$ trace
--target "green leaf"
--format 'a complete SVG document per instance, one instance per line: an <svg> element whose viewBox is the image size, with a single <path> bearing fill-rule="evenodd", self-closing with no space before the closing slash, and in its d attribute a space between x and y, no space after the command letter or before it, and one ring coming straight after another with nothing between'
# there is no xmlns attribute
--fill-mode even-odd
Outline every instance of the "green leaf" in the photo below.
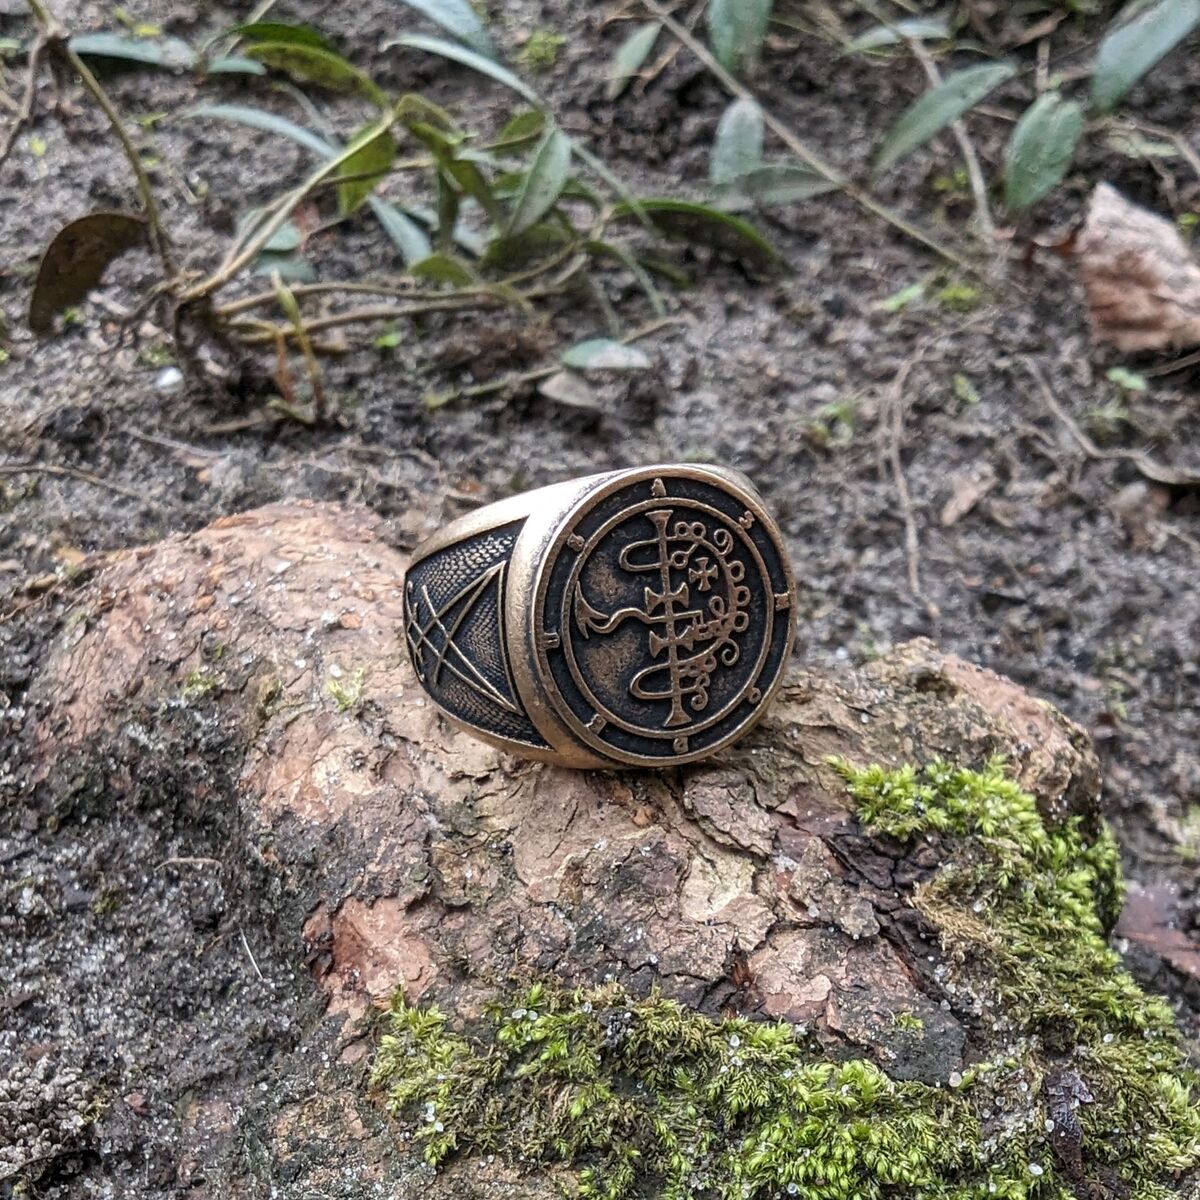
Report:
<svg viewBox="0 0 1200 1200"><path fill-rule="evenodd" d="M419 124L410 127L411 131L429 147L437 160L441 177L456 191L474 198L484 209L491 220L498 221L502 215L488 180L475 162L456 156L457 147L438 138L437 132Z"/></svg>
<svg viewBox="0 0 1200 1200"><path fill-rule="evenodd" d="M294 222L286 221L271 237L263 248L263 252L282 254L290 253L299 248L303 240L302 232ZM240 239L265 217L262 209L253 209L242 214L237 223L238 235Z"/></svg>
<svg viewBox="0 0 1200 1200"><path fill-rule="evenodd" d="M1149 385L1145 376L1122 366L1111 367L1105 375L1108 380L1124 391L1134 393L1146 392Z"/></svg>
<svg viewBox="0 0 1200 1200"><path fill-rule="evenodd" d="M297 82L315 84L339 93L357 93L365 96L381 108L386 107L388 100L386 95L369 77L338 54L323 48L300 43L257 43L246 48L244 55L283 72Z"/></svg>
<svg viewBox="0 0 1200 1200"><path fill-rule="evenodd" d="M761 166L764 132L764 120L762 110L754 100L747 98L734 101L724 112L719 122L714 140L710 162L710 180L715 184L725 184Z"/></svg>
<svg viewBox="0 0 1200 1200"><path fill-rule="evenodd" d="M266 75L266 68L260 62L237 55L228 55L219 57L208 62L205 67L207 75L228 74L245 74L257 76Z"/></svg>
<svg viewBox="0 0 1200 1200"><path fill-rule="evenodd" d="M1041 199L1062 181L1069 167L1084 127L1083 109L1078 103L1064 99L1058 92L1042 95L1023 115L1016 126L1006 152L1006 206L1013 212L1023 211Z"/></svg>
<svg viewBox="0 0 1200 1200"><path fill-rule="evenodd" d="M661 26L656 22L650 22L636 27L619 46L613 58L610 74L605 90L606 98L613 100L620 96L630 82L641 70L652 51L661 31Z"/></svg>
<svg viewBox="0 0 1200 1200"><path fill-rule="evenodd" d="M843 50L846 54L870 51L894 45L907 39L918 40L942 40L952 37L946 20L938 18L912 18L874 27L845 45Z"/></svg>
<svg viewBox="0 0 1200 1200"><path fill-rule="evenodd" d="M494 151L504 151L522 148L532 143L544 134L546 125L546 114L542 111L534 109L519 113L509 120L499 134L496 141L489 147Z"/></svg>
<svg viewBox="0 0 1200 1200"><path fill-rule="evenodd" d="M1200 0L1159 0L1108 31L1100 46L1092 76L1091 87L1092 102L1099 111L1109 111L1141 77L1200 24Z"/></svg>
<svg viewBox="0 0 1200 1200"><path fill-rule="evenodd" d="M346 160L340 175L345 176L367 175L368 178L347 180L337 184L338 212L345 216L355 211L371 194L378 183L389 171L395 158L397 146L389 131L377 132L375 136L362 141L372 127L368 126L354 135L349 145L356 148L354 154Z"/></svg>
<svg viewBox="0 0 1200 1200"><path fill-rule="evenodd" d="M170 69L191 69L196 63L195 51L179 38L146 39L113 33L95 33L73 36L68 43L80 57L102 57Z"/></svg>
<svg viewBox="0 0 1200 1200"><path fill-rule="evenodd" d="M496 52L492 41L478 15L467 0L400 0L405 4L439 25L477 53L494 58Z"/></svg>
<svg viewBox="0 0 1200 1200"><path fill-rule="evenodd" d="M489 77L507 87L539 109L544 109L545 105L537 93L510 70L488 57L464 46L438 38L422 35L406 35L383 44L385 49L398 46L421 50L434 54L468 67Z"/></svg>
<svg viewBox="0 0 1200 1200"><path fill-rule="evenodd" d="M905 286L878 303L878 309L890 313L897 313L902 311L912 303L923 298L927 290L926 282L921 281Z"/></svg>
<svg viewBox="0 0 1200 1200"><path fill-rule="evenodd" d="M469 286L478 281L469 266L459 257L446 253L436 253L413 265L408 269L414 277L459 288Z"/></svg>
<svg viewBox="0 0 1200 1200"><path fill-rule="evenodd" d="M637 371L649 369L652 364L647 354L638 348L607 338L585 340L563 352L560 357L565 366L582 371L606 370L613 371Z"/></svg>
<svg viewBox="0 0 1200 1200"><path fill-rule="evenodd" d="M270 253L265 250L256 257L250 268L251 275L278 275L285 283L308 283L317 279L316 271L310 262L293 254Z"/></svg>
<svg viewBox="0 0 1200 1200"><path fill-rule="evenodd" d="M798 164L781 163L765 165L731 179L716 189L715 198L719 207L725 212L740 212L798 202L837 190L837 186L808 168Z"/></svg>
<svg viewBox="0 0 1200 1200"><path fill-rule="evenodd" d="M770 242L745 220L707 205L666 198L642 199L638 205L654 226L668 236L713 248L742 261L753 268L762 271L773 269L778 265L778 254ZM614 220L636 215L627 203L623 202L614 207Z"/></svg>
<svg viewBox="0 0 1200 1200"><path fill-rule="evenodd" d="M229 29L222 37L234 37L243 38L253 42L312 46L336 53L336 46L318 31L309 26L282 22L260 21L237 25Z"/></svg>
<svg viewBox="0 0 1200 1200"><path fill-rule="evenodd" d="M284 117L250 106L229 104L199 106L184 113L184 117L201 117L232 122L287 138L325 160L332 159L342 152L342 147ZM400 252L406 266L429 256L430 251L429 240L417 224L393 205L373 195L366 201L377 220Z"/></svg>
<svg viewBox="0 0 1200 1200"><path fill-rule="evenodd" d="M572 151L571 139L555 126L551 126L547 131L534 153L505 228L505 237L517 236L538 222L557 202L569 177Z"/></svg>
<svg viewBox="0 0 1200 1200"><path fill-rule="evenodd" d="M877 153L873 169L877 176L947 127L996 88L1015 74L1016 68L1012 63L993 63L967 68L948 76L942 83L923 94L905 111L884 139Z"/></svg>
<svg viewBox="0 0 1200 1200"><path fill-rule="evenodd" d="M367 203L373 214L399 251L406 267L428 256L431 249L429 239L414 221L390 202L371 195Z"/></svg>
<svg viewBox="0 0 1200 1200"><path fill-rule="evenodd" d="M716 58L729 72L738 73L752 66L757 60L765 38L773 0L708 0L707 19L710 46Z"/></svg>

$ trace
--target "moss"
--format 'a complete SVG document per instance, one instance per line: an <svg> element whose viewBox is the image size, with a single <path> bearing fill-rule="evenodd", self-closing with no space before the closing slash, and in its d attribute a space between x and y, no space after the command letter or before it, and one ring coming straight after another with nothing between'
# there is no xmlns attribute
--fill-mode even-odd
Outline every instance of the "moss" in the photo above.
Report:
<svg viewBox="0 0 1200 1200"><path fill-rule="evenodd" d="M1085 1194L1126 1194L1140 1200L1167 1196L1169 1179L1200 1161L1200 1124L1168 1008L1136 987L1104 940L1121 895L1117 855L1111 836L1074 818L1054 829L996 763L976 773L936 764L923 772L841 769L865 825L905 841L928 835L943 840L947 865L912 897L941 930L956 981L948 991L977 1016L988 1057L938 1086L894 1080L873 1062L830 1062L798 1026L736 1018L713 1020L656 995L636 1000L615 985L579 991L539 983L493 1006L484 1019L460 1031L438 1009L413 1007L397 996L384 1023L372 1074L377 1094L437 1165L455 1153L499 1154L528 1166L568 1165L580 1197L753 1200L800 1195L809 1199L1062 1200Z"/></svg>
<svg viewBox="0 0 1200 1200"><path fill-rule="evenodd" d="M211 671L206 667L192 670L186 678L180 692L180 700L185 703L189 703L205 699L223 689L225 685L224 677Z"/></svg>
<svg viewBox="0 0 1200 1200"><path fill-rule="evenodd" d="M365 672L364 668L357 668L348 679L344 680L337 676L331 676L326 685L328 692L335 702L338 713L343 714L356 710L362 701Z"/></svg>
<svg viewBox="0 0 1200 1200"><path fill-rule="evenodd" d="M1068 1074L1091 1100L1076 1103L1080 1160L1102 1174L1109 1167L1141 1196L1159 1195L1155 1180L1200 1165L1200 1106L1191 1090L1197 1080L1186 1070L1171 1010L1163 1000L1142 992L1105 940L1120 910L1123 894L1117 846L1108 828L1074 815L1055 827L1044 822L1034 798L1020 789L997 760L978 773L936 762L922 770L840 767L865 824L905 841L932 834L946 841L948 863L914 895L913 902L940 931L949 959L960 963L963 982L985 1009L1011 1022L1029 1043L1028 1062L1052 1094L1055 1080Z"/></svg>
<svg viewBox="0 0 1200 1200"><path fill-rule="evenodd" d="M942 307L957 313L970 313L982 305L985 298L982 290L972 284L960 281L951 281L939 288L935 294L935 298Z"/></svg>
<svg viewBox="0 0 1200 1200"><path fill-rule="evenodd" d="M556 65L560 50L566 40L564 36L550 29L538 28L531 33L521 50L519 56L522 63L532 70L539 73L549 71Z"/></svg>

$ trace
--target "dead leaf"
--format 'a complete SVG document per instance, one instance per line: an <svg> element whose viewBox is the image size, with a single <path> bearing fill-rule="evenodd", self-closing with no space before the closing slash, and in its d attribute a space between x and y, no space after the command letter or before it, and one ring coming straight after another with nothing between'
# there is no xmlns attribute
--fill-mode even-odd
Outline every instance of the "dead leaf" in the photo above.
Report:
<svg viewBox="0 0 1200 1200"><path fill-rule="evenodd" d="M1139 551L1158 551L1167 539L1160 520L1170 503L1170 495L1165 487L1153 487L1144 481L1135 481L1120 489L1109 501L1109 508L1122 526L1133 548Z"/></svg>
<svg viewBox="0 0 1200 1200"><path fill-rule="evenodd" d="M1085 224L1078 238L1076 250L1094 336L1126 352L1200 345L1200 268L1173 223L1129 202L1107 183L1096 187Z"/></svg>
<svg viewBox="0 0 1200 1200"><path fill-rule="evenodd" d="M589 383L574 371L564 370L556 373L545 380L539 385L539 390L542 395L560 404L574 408L598 412L602 406L599 398Z"/></svg>
<svg viewBox="0 0 1200 1200"><path fill-rule="evenodd" d="M993 489L997 481L995 470L990 464L983 463L951 477L951 495L943 507L940 518L942 526L951 527L973 510L978 503Z"/></svg>
<svg viewBox="0 0 1200 1200"><path fill-rule="evenodd" d="M1131 883L1116 932L1119 937L1126 938L1168 963L1181 974L1200 979L1200 943L1178 927L1177 898L1166 886Z"/></svg>
<svg viewBox="0 0 1200 1200"><path fill-rule="evenodd" d="M41 260L29 308L28 323L33 332L42 336L51 332L55 314L81 301L100 281L106 268L111 262L131 248L146 243L148 223L141 216L120 212L96 212L68 223L52 238Z"/></svg>

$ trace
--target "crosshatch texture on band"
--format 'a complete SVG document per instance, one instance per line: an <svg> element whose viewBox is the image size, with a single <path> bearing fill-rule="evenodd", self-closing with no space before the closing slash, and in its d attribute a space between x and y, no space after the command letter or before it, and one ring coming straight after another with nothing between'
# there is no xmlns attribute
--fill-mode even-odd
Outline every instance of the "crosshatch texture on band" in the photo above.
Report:
<svg viewBox="0 0 1200 1200"><path fill-rule="evenodd" d="M548 744L529 719L513 684L504 633L504 593L512 551L524 521L517 521L447 546L412 565L405 579L405 629L410 658L424 687L443 709L468 724L493 735L542 749Z"/></svg>

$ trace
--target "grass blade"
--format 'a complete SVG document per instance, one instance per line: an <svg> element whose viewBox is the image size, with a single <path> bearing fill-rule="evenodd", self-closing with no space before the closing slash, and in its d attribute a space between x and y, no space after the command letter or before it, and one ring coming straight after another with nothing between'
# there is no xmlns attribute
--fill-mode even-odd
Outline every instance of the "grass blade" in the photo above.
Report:
<svg viewBox="0 0 1200 1200"><path fill-rule="evenodd" d="M950 75L940 84L925 92L904 112L880 145L873 167L874 174L878 176L950 125L997 87L1016 73L1016 66L1007 62L986 64L968 68Z"/></svg>
<svg viewBox="0 0 1200 1200"><path fill-rule="evenodd" d="M1200 0L1159 0L1109 31L1100 46L1092 76L1091 96L1094 106L1101 111L1109 111L1144 74L1200 24Z"/></svg>
<svg viewBox="0 0 1200 1200"><path fill-rule="evenodd" d="M490 58L496 58L495 47L487 31L476 12L466 0L400 0L406 5L440 26L475 52Z"/></svg>
<svg viewBox="0 0 1200 1200"><path fill-rule="evenodd" d="M493 59L470 48L444 39L423 35L406 35L385 43L385 49L397 46L420 50L442 57L468 67L493 79L511 90L539 109L545 109L545 104L535 91L510 70Z"/></svg>
<svg viewBox="0 0 1200 1200"><path fill-rule="evenodd" d="M710 162L710 181L716 184L725 184L756 169L761 165L764 134L764 120L761 108L753 99L740 99L734 101L724 112L719 122L714 140Z"/></svg>

